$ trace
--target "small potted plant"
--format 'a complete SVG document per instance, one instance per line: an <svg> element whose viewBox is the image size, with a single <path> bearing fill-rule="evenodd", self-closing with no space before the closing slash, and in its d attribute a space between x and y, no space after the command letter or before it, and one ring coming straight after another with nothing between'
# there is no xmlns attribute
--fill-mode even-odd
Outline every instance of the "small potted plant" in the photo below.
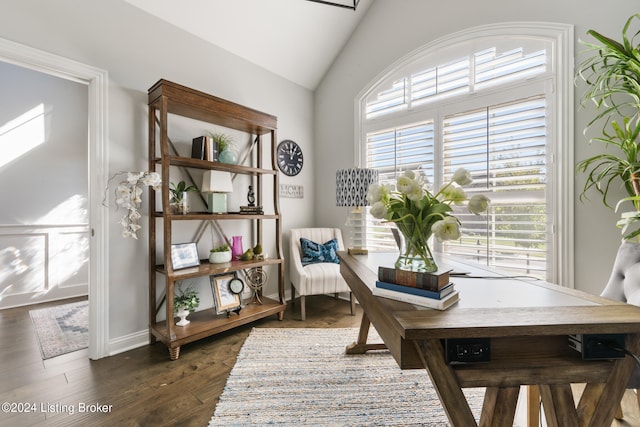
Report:
<svg viewBox="0 0 640 427"><path fill-rule="evenodd" d="M226 263L231 261L232 257L232 252L229 243L224 244L210 250L209 263Z"/></svg>
<svg viewBox="0 0 640 427"><path fill-rule="evenodd" d="M170 183L170 191L171 197L170 204L172 213L188 214L190 209L188 205L187 194L189 192L197 191L197 187L193 185L186 186L185 181L179 181L177 184L173 182Z"/></svg>
<svg viewBox="0 0 640 427"><path fill-rule="evenodd" d="M196 291L194 290L192 285L190 285L184 290L182 290L181 283L176 286L176 292L174 298L174 313L181 319L175 324L178 326L185 326L191 322L185 318L198 307L200 301Z"/></svg>
<svg viewBox="0 0 640 427"><path fill-rule="evenodd" d="M232 137L228 135L222 133L216 132L208 132L213 141L217 144L218 152L218 158L221 163L235 164L238 162L238 157L234 142Z"/></svg>

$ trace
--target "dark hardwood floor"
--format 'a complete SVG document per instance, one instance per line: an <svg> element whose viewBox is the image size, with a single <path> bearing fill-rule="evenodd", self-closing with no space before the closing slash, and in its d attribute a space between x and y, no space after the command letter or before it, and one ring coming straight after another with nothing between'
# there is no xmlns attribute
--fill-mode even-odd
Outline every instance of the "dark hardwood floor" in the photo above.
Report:
<svg viewBox="0 0 640 427"><path fill-rule="evenodd" d="M36 306L0 311L0 339L3 344L0 349L0 402L10 402L23 405L28 403L32 412L19 414L0 411L0 426L155 426L206 426L212 416L216 403L224 388L227 377L235 363L238 352L253 327L284 327L288 328L317 327L359 327L362 311L357 305L357 316L351 316L349 302L326 296L307 296L307 321L300 321L299 304L288 306L284 321L278 321L275 316L182 347L178 361L170 361L166 346L158 343L95 361L88 360L88 352L84 350L43 361L39 349L28 312ZM623 404L626 421L615 421L613 426L640 426L639 410L633 393L628 391ZM82 403L88 408L107 412L78 412Z"/></svg>
<svg viewBox="0 0 640 427"><path fill-rule="evenodd" d="M88 350L83 350L43 361L28 312L37 306L0 310L0 361L0 402L13 402L23 404L35 404L35 411L21 414L0 412L0 426L31 426L36 425L59 426L207 426L227 378L245 339L253 327L285 327L290 328L313 327L359 327L361 315L359 306L356 316L351 316L349 302L326 296L309 296L307 300L307 321L300 321L299 304L289 304L283 322L273 316L236 329L183 346L178 360L170 362L167 347L158 343L94 361L88 359ZM81 403L87 406L96 404L110 406L110 411L103 413L77 413ZM75 408L75 414L69 414L63 404Z"/></svg>

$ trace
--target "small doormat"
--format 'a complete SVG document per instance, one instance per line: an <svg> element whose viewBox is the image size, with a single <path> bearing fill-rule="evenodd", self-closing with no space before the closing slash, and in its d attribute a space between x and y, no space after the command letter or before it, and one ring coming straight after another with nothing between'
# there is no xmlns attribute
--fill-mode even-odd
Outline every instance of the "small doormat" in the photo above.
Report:
<svg viewBox="0 0 640 427"><path fill-rule="evenodd" d="M44 360L86 348L88 347L89 330L88 329L88 301L77 302L33 310L29 311L40 346L42 356Z"/></svg>

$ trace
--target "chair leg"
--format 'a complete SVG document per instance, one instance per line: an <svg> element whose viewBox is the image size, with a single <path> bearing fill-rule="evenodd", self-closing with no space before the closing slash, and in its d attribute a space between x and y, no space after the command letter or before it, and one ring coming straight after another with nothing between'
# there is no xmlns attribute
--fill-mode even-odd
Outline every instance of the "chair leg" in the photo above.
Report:
<svg viewBox="0 0 640 427"><path fill-rule="evenodd" d="M291 302L292 306L294 304L295 296L295 288L292 282L291 284Z"/></svg>
<svg viewBox="0 0 640 427"><path fill-rule="evenodd" d="M355 316L355 307L356 303L354 294L352 293L354 292L350 292L350 297L351 315L354 316Z"/></svg>
<svg viewBox="0 0 640 427"><path fill-rule="evenodd" d="M301 295L300 297L301 313L301 319L303 322L306 318L305 303L305 295Z"/></svg>

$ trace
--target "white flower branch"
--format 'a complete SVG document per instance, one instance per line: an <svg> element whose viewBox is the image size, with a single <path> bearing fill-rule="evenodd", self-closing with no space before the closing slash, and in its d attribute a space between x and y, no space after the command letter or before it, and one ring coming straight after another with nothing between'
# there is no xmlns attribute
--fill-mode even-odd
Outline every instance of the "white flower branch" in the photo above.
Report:
<svg viewBox="0 0 640 427"><path fill-rule="evenodd" d="M161 176L155 172L143 171L145 172L119 172L110 177L105 190L105 194L102 205L107 206L107 199L108 195L107 191L112 180L119 176L126 174L126 180L121 181L115 189L115 200L117 205L126 209L126 213L119 222L123 229L122 237L137 239L137 233L140 228L139 222L141 215L139 211L142 201L142 197L143 187L151 186L156 191L160 189L161 181Z"/></svg>

